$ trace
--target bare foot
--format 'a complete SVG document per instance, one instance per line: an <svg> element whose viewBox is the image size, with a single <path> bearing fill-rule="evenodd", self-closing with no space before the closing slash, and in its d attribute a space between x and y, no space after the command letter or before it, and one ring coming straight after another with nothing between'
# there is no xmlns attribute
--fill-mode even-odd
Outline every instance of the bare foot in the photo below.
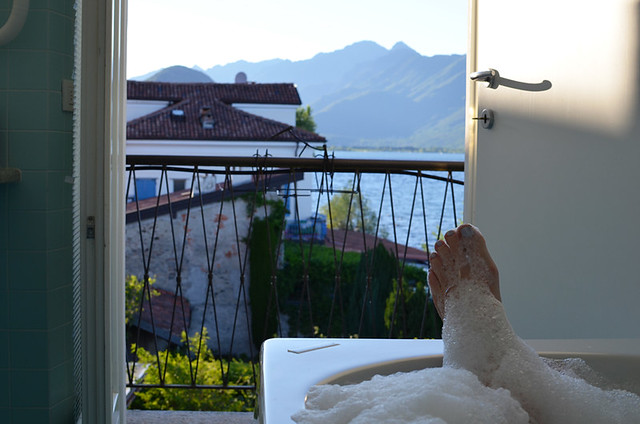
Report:
<svg viewBox="0 0 640 424"><path fill-rule="evenodd" d="M445 317L445 305L448 295L461 284L475 284L486 285L497 300L501 301L498 270L488 251L484 238L477 228L469 224L463 224L456 229L447 232L443 240L439 240L435 245L435 250L430 257L430 266L428 282L437 311L443 320Z"/></svg>

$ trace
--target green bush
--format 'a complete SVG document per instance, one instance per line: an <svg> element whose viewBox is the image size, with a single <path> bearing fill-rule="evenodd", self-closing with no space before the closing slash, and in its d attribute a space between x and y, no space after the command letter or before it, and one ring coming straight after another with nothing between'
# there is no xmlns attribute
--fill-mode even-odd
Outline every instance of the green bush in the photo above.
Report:
<svg viewBox="0 0 640 424"><path fill-rule="evenodd" d="M263 341L275 335L277 331L277 310L275 289L277 284L277 250L283 229L283 219L285 211L283 202L279 200L266 201L270 208L269 216L264 219L254 218L249 243L249 254L250 274L249 295L251 308L252 334L254 345L259 349ZM255 203L259 208L264 204L264 199L260 196ZM249 213L254 213L254 208L250 202Z"/></svg>
<svg viewBox="0 0 640 424"><path fill-rule="evenodd" d="M336 291L335 264L341 254L328 247L314 245L284 242L284 266L278 275L278 288L282 309L289 317L290 336L302 335L310 337L320 335L338 337L352 336L374 338L412 338L417 337L440 338L442 324L431 301L427 300L426 283L426 272L422 269L408 264L403 270L403 297L395 304L398 274L400 265L393 255L381 244L365 254L345 251L340 274L340 290ZM425 303L427 302L427 311L423 322ZM391 316L396 317L391 329ZM308 289L304 289L306 276ZM305 275L305 264L309 270ZM309 297L311 306L309 311Z"/></svg>
<svg viewBox="0 0 640 424"><path fill-rule="evenodd" d="M238 360L224 361L215 358L212 352L207 346L208 336L205 328L201 343L199 345L199 334L189 338L189 353L177 351L160 351L159 355L162 372L166 368L164 384L199 385L221 385L225 382L229 385L253 385L254 375L258 372L251 363ZM130 409L165 410L224 411L254 411L256 395L254 391L248 390L174 388L149 388L138 391ZM157 384L161 382L156 355L155 355L138 346L137 353L139 360L138 366L148 366L142 380L142 384ZM196 380L192 382L192 371L197 370ZM186 335L183 331L183 341L186 341ZM131 351L136 351L134 345Z"/></svg>
<svg viewBox="0 0 640 424"><path fill-rule="evenodd" d="M295 336L299 334L310 337L320 333L326 336L338 337L349 335L352 327L347 320L348 309L351 305L350 297L354 284L354 279L360 260L360 253L345 252L340 266L340 252L334 253L332 248L304 243L284 241L284 267L278 274L278 288L281 308L289 317L290 336ZM336 262L340 268L339 281L336 277ZM306 285L303 278L307 278ZM309 297L311 306L309 311Z"/></svg>

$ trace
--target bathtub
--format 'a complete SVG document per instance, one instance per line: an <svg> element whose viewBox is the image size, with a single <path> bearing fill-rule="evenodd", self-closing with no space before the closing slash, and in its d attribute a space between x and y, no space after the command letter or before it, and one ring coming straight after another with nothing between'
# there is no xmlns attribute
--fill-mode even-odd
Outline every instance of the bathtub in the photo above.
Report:
<svg viewBox="0 0 640 424"><path fill-rule="evenodd" d="M291 415L303 408L306 394L310 387L317 384L352 384L369 379L376 374L387 375L397 372L404 372L442 365L443 344L441 340L335 339L282 338L268 340L262 345L258 415L259 422L265 424L277 424L292 423ZM640 382L640 339L577 339L573 340L527 340L528 344L542 356L554 358L581 357L593 368L607 377L613 382Z"/></svg>

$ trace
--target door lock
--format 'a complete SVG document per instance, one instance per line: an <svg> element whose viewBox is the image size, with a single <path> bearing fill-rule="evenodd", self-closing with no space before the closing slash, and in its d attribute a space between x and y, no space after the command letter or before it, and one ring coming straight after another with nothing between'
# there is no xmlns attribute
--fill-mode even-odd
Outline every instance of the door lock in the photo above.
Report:
<svg viewBox="0 0 640 424"><path fill-rule="evenodd" d="M494 121L494 114L492 110L490 109L483 109L479 117L475 117L471 119L482 121L481 122L482 127L486 129L490 129L493 127Z"/></svg>

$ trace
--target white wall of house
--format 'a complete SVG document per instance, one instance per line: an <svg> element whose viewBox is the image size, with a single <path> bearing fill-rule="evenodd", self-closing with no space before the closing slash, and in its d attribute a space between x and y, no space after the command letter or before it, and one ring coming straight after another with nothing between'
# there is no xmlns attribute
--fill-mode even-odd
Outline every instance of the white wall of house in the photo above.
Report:
<svg viewBox="0 0 640 424"><path fill-rule="evenodd" d="M149 114L169 106L171 102L167 101L160 101L138 100L127 100L126 117L127 122Z"/></svg>
<svg viewBox="0 0 640 424"><path fill-rule="evenodd" d="M258 104L250 104L234 103L233 107L246 112L293 126L295 126L296 118L295 113L298 106L294 105L280 105Z"/></svg>
<svg viewBox="0 0 640 424"><path fill-rule="evenodd" d="M269 155L274 157L313 157L314 150L306 149L300 154L304 145L291 142L257 141L246 142L201 140L127 140L127 155L188 156L250 157L257 154L261 156ZM136 171L135 179L154 179L156 191L161 187L160 194L167 194L167 181L160 181L161 175L160 171ZM184 188L191 188L192 174L172 171L168 173L169 192L173 191L177 180L186 180ZM225 175L212 175L204 177L200 180L200 186L203 192L214 190L217 184L223 184L225 180ZM307 195L298 198L298 205L300 216L303 220L311 215L313 207L311 197ZM313 176L307 173L303 179L296 184L299 191L308 194L313 184ZM239 184L252 180L250 175L234 175L232 184ZM129 187L128 199L134 198L134 189Z"/></svg>

